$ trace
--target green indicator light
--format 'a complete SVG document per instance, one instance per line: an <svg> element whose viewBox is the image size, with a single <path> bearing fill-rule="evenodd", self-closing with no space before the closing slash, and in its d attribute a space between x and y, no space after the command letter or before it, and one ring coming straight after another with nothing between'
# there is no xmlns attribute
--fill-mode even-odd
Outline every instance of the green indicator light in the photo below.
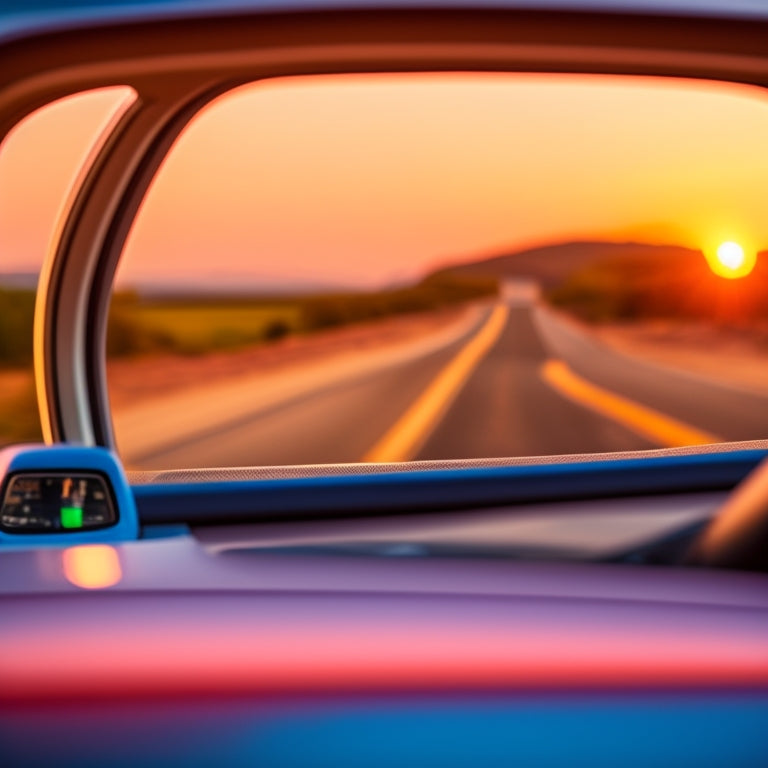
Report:
<svg viewBox="0 0 768 768"><path fill-rule="evenodd" d="M63 528L70 529L83 527L83 511L81 508L73 507L63 507L60 509L61 517L61 523Z"/></svg>

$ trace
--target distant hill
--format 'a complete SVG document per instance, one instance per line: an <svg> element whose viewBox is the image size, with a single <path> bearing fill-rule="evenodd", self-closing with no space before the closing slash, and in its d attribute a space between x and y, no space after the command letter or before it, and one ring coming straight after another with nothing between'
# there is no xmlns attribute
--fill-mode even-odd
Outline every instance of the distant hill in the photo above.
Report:
<svg viewBox="0 0 768 768"><path fill-rule="evenodd" d="M502 254L480 260L451 265L437 271L464 275L503 278L529 278L537 280L545 290L554 288L575 272L595 263L619 258L636 263L646 262L650 266L673 262L680 264L702 263L703 256L701 252L677 246L644 244L631 242L580 241L547 245L516 252Z"/></svg>
<svg viewBox="0 0 768 768"><path fill-rule="evenodd" d="M554 244L446 267L436 274L467 278L524 279L537 281L542 287L544 301L590 322L606 322L672 318L702 321L753 329L768 320L768 251L759 252L754 270L743 280L725 280L711 270L702 252L677 246L603 242L598 241Z"/></svg>

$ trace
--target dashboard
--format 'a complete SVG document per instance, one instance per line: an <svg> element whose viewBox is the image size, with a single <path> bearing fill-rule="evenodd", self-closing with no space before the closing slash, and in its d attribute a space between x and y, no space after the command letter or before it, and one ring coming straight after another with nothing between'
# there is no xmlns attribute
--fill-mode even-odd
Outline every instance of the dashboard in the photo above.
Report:
<svg viewBox="0 0 768 768"><path fill-rule="evenodd" d="M395 761L423 765L508 764L517 760L526 765L764 765L767 755L763 732L768 709L768 592L765 575L619 563L531 562L463 555L429 557L422 552L310 551L320 537L315 523L313 532L295 533L305 543L301 552L283 551L288 531L253 528L244 542L231 531L145 531L150 538L107 547L118 567L110 571L100 546L8 552L0 560L0 585L5 653L0 662L0 742L12 765L100 765L163 764L204 765L215 756L226 765L385 765ZM702 513L718 498L688 500Z"/></svg>

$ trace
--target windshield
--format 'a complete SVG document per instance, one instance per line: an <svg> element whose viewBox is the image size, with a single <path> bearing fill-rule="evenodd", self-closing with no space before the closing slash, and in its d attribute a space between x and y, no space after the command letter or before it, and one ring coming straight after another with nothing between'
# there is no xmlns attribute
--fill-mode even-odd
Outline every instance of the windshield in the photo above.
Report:
<svg viewBox="0 0 768 768"><path fill-rule="evenodd" d="M762 91L744 87L644 78L459 73L285 78L248 85L219 98L195 119L173 148L148 195L127 243L112 303L108 375L118 446L130 466L147 469L481 458L626 451L768 437L768 369L763 361L768 331L764 198L768 161L763 150L768 114Z"/></svg>
<svg viewBox="0 0 768 768"><path fill-rule="evenodd" d="M128 237L113 291L107 340L109 394L118 449L129 469L369 463L607 453L768 438L768 265L764 194L768 161L763 150L768 117L763 91L752 87L656 78L484 73L413 73L280 78L246 85L217 98L191 121L158 171Z"/></svg>

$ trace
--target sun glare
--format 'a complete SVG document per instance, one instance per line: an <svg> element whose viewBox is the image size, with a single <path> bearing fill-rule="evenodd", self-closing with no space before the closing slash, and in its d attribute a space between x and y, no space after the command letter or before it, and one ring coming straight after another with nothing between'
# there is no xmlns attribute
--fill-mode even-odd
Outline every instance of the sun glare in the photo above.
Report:
<svg viewBox="0 0 768 768"><path fill-rule="evenodd" d="M83 545L66 548L62 554L64 575L71 584L86 589L100 589L112 586L118 583L122 577L122 570L117 552L113 547L106 545Z"/></svg>
<svg viewBox="0 0 768 768"><path fill-rule="evenodd" d="M751 272L755 264L755 258L753 254L747 253L741 245L732 241L726 241L719 245L715 253L715 258L710 260L710 266L713 272L724 278L733 279L744 277Z"/></svg>
<svg viewBox="0 0 768 768"><path fill-rule="evenodd" d="M722 265L731 270L737 270L743 265L745 260L744 251L742 247L736 243L732 242L725 242L718 247L717 254L718 260Z"/></svg>

